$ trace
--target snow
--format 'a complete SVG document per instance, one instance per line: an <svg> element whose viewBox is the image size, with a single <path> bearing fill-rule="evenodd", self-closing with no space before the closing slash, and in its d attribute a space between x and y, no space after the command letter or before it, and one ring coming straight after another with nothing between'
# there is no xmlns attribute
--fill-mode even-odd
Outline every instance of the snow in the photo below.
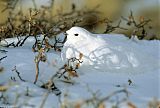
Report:
<svg viewBox="0 0 160 108"><path fill-rule="evenodd" d="M59 68L63 65L67 58L77 56L79 52L84 53L83 59L83 63L77 71L79 76L78 78L73 78L74 84L70 84L64 83L58 80L55 83L58 89L60 89L62 93L60 97L51 92L48 96L43 108L60 108L60 102L65 103L66 101L72 103L71 105L74 105L74 102L80 102L93 96L89 90L90 89L94 92L99 91L98 93L100 98L104 97L115 91L125 88L129 91L129 97L128 101L132 102L139 108L143 108L147 107L148 102L155 98L160 99L159 86L160 88L160 68L159 59L160 61L159 51L160 41L156 40L151 41L143 40L133 39L129 39L123 35L119 34L92 34L85 30L85 34L83 29L79 28L70 32L71 29L67 31L68 39L63 48L62 54L52 51L46 52L47 58L47 62L44 63L40 62L40 73L37 84L33 84L35 77L35 66L34 59L37 53L32 52L32 46L35 41L33 37L29 37L25 43L22 47L11 48L7 48L1 47L1 49L7 50L7 53L0 53L0 58L7 54L7 58L1 61L0 66L4 66L4 71L0 73L0 85L6 85L10 87L3 94L8 100L10 106L16 105L14 106L29 107L34 106L37 108L39 108L45 96L48 91L40 87L43 83L47 82L50 77L56 73ZM24 82L20 81L17 75L13 70L15 66L18 71L19 71L22 78L28 82ZM10 43L18 40L15 38L11 38L6 40L6 41ZM125 97L122 93L113 97L114 100L118 95L120 99L121 98ZM106 107L111 107L113 102L106 102ZM74 33L79 33L78 39L75 39ZM119 105L123 108L127 107L125 103ZM132 81L131 85L128 85L128 79L131 79ZM0 99L0 106L6 106L5 105ZM15 77L16 81L12 81L10 77ZM15 102L17 97L19 95L18 102ZM1 46L5 44L5 42L1 42ZM27 88L29 96L26 96ZM88 61L88 56L90 57ZM63 59L62 61L61 56Z"/></svg>

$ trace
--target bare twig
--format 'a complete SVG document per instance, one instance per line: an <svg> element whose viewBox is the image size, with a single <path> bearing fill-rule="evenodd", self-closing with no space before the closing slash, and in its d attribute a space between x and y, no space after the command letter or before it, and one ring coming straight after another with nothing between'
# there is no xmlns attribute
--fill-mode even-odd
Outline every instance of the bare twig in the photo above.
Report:
<svg viewBox="0 0 160 108"><path fill-rule="evenodd" d="M145 30L146 24L147 26L150 21L151 23L151 19L149 19L145 20L144 17L141 16L139 20L139 22L135 20L134 15L133 17L133 13L134 12L130 11L130 16L127 18L126 18L122 16L121 18L125 21L126 21L128 26L132 26L132 24L134 28L132 36L133 34L133 36L137 35L139 39L144 39L147 35L146 28Z"/></svg>
<svg viewBox="0 0 160 108"><path fill-rule="evenodd" d="M39 66L40 58L36 58L35 60L36 70L36 74L34 82L35 85L38 79L39 73Z"/></svg>
<svg viewBox="0 0 160 108"><path fill-rule="evenodd" d="M0 101L4 104L9 104L8 98L4 96L4 95L3 91L0 97Z"/></svg>
<svg viewBox="0 0 160 108"><path fill-rule="evenodd" d="M49 92L53 92L56 96L60 96L61 95L61 91L56 87L53 81L48 81L48 82L42 85L41 88L43 88L49 90Z"/></svg>
<svg viewBox="0 0 160 108"><path fill-rule="evenodd" d="M44 95L44 97L40 105L40 108L44 108L44 105L49 95L49 91L47 91Z"/></svg>
<svg viewBox="0 0 160 108"><path fill-rule="evenodd" d="M7 57L8 56L3 56L5 57L0 58L0 62Z"/></svg>
<svg viewBox="0 0 160 108"><path fill-rule="evenodd" d="M116 29L129 30L120 26L121 22L121 19L118 24L115 26L114 26L109 22L107 22L107 26L105 32L103 33L109 33L115 31Z"/></svg>
<svg viewBox="0 0 160 108"><path fill-rule="evenodd" d="M81 63L83 63L83 61L81 61L83 56L83 55L81 52L79 55L79 58L75 58L75 57L68 59L67 63L59 69L56 73L56 74L53 75L50 79L50 81L53 81L55 77L56 78L62 78L62 77L66 79L67 80L68 80L72 77L78 77L77 71L76 71L80 66ZM65 75L66 73L67 75L68 76Z"/></svg>
<svg viewBox="0 0 160 108"><path fill-rule="evenodd" d="M18 77L21 81L26 82L23 78L22 80L22 76L21 78L20 73L17 69L15 65L14 69L12 69L12 71L17 73Z"/></svg>
<svg viewBox="0 0 160 108"><path fill-rule="evenodd" d="M38 79L39 73L39 65L40 61L45 62L47 60L45 54L45 49L44 48L40 48L42 49L38 50L38 54L39 55L35 56L35 59L36 71L36 75L34 83L35 85Z"/></svg>
<svg viewBox="0 0 160 108"><path fill-rule="evenodd" d="M109 95L99 100L99 101L96 108L98 108L99 105L105 101L109 100L110 98L117 94L121 93L125 93L128 98L129 92L125 89L121 89L123 90L120 90L113 92Z"/></svg>
<svg viewBox="0 0 160 108"><path fill-rule="evenodd" d="M5 53L9 51L3 50L0 49L1 54L2 53Z"/></svg>

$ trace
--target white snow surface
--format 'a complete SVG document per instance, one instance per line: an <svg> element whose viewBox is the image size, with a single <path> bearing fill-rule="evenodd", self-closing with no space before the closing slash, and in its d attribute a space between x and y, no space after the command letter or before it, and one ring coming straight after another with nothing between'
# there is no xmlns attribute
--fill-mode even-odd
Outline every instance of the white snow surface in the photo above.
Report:
<svg viewBox="0 0 160 108"><path fill-rule="evenodd" d="M43 63L40 63L40 73L37 85L33 84L35 76L35 67L34 58L37 53L32 52L31 48L35 40L31 37L27 39L25 43L22 47L12 48L6 48L2 47L0 48L9 51L5 54L0 52L0 57L7 55L7 58L1 61L0 66L4 66L4 71L0 73L0 85L8 85L9 87L7 91L3 93L7 98L11 106L14 105L17 95L19 95L18 101L16 106L26 107L31 108L32 105L39 108L42 101L47 90L40 88L39 86L47 81L51 76L55 74L58 69L63 65L67 58L73 57L77 57L80 52L84 54L83 63L77 71L80 77L72 79L75 83L72 85L56 81L55 85L60 89L62 93L60 99L54 93L50 93L45 103L44 108L59 108L60 104L59 99L62 103L66 101L64 95L68 94L67 101L74 102L80 101L92 97L91 93L88 91L87 86L95 92L99 89L100 95L99 97L104 97L110 94L111 92L119 90L126 87L130 94L128 100L132 102L139 108L146 108L148 102L155 98L160 99L159 86L160 88L160 60L159 53L160 41L156 40L151 41L134 39L129 39L123 35L119 34L92 34L84 29L78 27L74 27L67 31L68 37L63 49L62 54L52 51L46 53L47 57L47 62ZM23 82L19 80L16 73L11 70L16 66L22 78L28 82ZM10 43L17 40L16 38L13 38L5 40ZM106 102L107 108L109 108L112 106L110 102ZM128 79L132 79L132 84L128 86ZM127 105L125 103L121 105L121 108L127 108ZM16 82L11 81L11 77L16 77ZM25 95L27 88L29 89L29 96ZM0 106L6 106L1 99ZM78 36L74 36L74 34L78 34ZM4 45L4 42L0 43ZM62 56L63 60L60 60Z"/></svg>

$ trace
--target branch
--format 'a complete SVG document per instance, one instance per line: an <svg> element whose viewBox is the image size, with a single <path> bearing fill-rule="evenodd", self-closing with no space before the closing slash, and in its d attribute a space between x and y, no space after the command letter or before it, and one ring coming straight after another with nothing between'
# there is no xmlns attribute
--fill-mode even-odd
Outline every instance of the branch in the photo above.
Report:
<svg viewBox="0 0 160 108"><path fill-rule="evenodd" d="M115 31L116 29L129 30L120 26L121 22L121 19L118 24L115 26L114 26L110 24L112 22L107 22L106 21L107 25L106 29L104 33L109 33Z"/></svg>
<svg viewBox="0 0 160 108"><path fill-rule="evenodd" d="M61 95L61 91L56 87L54 82L52 81L48 81L48 82L42 85L41 88L43 88L49 90L49 92L55 92L53 93L57 96L60 96Z"/></svg>
<svg viewBox="0 0 160 108"><path fill-rule="evenodd" d="M0 52L5 53L9 51L3 50L0 49Z"/></svg>
<svg viewBox="0 0 160 108"><path fill-rule="evenodd" d="M40 105L40 108L44 108L44 105L49 95L49 91L48 90L45 94L43 99Z"/></svg>
<svg viewBox="0 0 160 108"><path fill-rule="evenodd" d="M0 61L6 58L8 56L3 56L5 57L0 58Z"/></svg>
<svg viewBox="0 0 160 108"><path fill-rule="evenodd" d="M125 89L120 90L116 91L105 97L99 100L98 104L96 105L98 106L105 101L109 100L110 98L117 94L121 93L125 93L128 98L129 92ZM97 106L97 108L98 108L98 107Z"/></svg>
<svg viewBox="0 0 160 108"><path fill-rule="evenodd" d="M36 75L34 83L35 85L38 79L39 73L39 65L40 61L45 62L47 59L45 55L45 49L44 48L40 48L42 49L38 50L38 54L39 55L35 56L35 60L33 61L35 61L36 69Z"/></svg>
<svg viewBox="0 0 160 108"><path fill-rule="evenodd" d="M22 80L22 76L21 78L20 73L17 69L15 65L14 69L11 70L15 72L16 72L18 76L21 81L26 82L23 78Z"/></svg>
<svg viewBox="0 0 160 108"><path fill-rule="evenodd" d="M40 59L38 58L37 57L35 61L36 67L36 74L34 83L35 85L38 79L39 73L39 65Z"/></svg>

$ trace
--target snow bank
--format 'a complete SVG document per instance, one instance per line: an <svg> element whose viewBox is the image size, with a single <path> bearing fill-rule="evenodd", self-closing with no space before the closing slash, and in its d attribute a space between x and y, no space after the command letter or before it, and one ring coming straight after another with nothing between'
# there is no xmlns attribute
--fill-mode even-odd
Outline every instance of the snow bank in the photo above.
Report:
<svg viewBox="0 0 160 108"><path fill-rule="evenodd" d="M99 90L100 94L100 98L108 95L112 92L121 89L125 87L131 93L128 100L132 102L140 108L144 108L147 107L147 103L154 97L160 99L160 95L159 90L160 84L159 77L160 79L159 51L160 41L156 41L138 40L131 40L122 35L116 34L92 34L91 40L84 40L84 43L81 41L75 44L73 41L73 43L68 40L65 44L62 55L64 61L61 61L61 54L53 51L47 53L47 63L40 63L40 72L39 79L36 86L33 83L35 76L35 67L34 58L36 54L32 52L31 47L35 41L33 37L29 37L25 43L24 46L15 48L2 48L8 51L6 54L0 54L0 57L7 55L7 58L2 61L0 65L4 67L4 71L0 75L0 85L9 85L8 90L4 94L7 98L10 105L14 104L17 96L19 95L18 101L15 106L17 106L22 104L24 108L28 105L32 105L38 108L43 100L47 92L47 90L41 88L38 86L45 82L63 65L66 58L74 56L77 56L80 51L84 54L84 62L78 70L79 77L74 79L75 85L66 84L61 82L57 82L56 85L62 92L61 98L57 97L54 93L50 93L45 103L44 107L49 108L55 107L56 108L60 107L60 99L63 103L65 100L66 92L68 95L68 99L71 103L79 101L90 98L93 95L88 91L87 86L95 92L95 91ZM21 82L18 77L16 73L11 70L16 66L22 78L29 82ZM18 40L13 38L11 39L6 39L8 43ZM132 79L132 84L128 86L128 79ZM11 81L11 77L15 77L16 82ZM105 104L111 107L113 105L110 102ZM128 73L138 73L136 74L120 74L125 72ZM29 91L29 96L26 96L27 87ZM6 105L0 100L0 106ZM121 104L122 108L126 107L126 104ZM5 45L3 42L1 44ZM82 44L81 49L80 45Z"/></svg>

